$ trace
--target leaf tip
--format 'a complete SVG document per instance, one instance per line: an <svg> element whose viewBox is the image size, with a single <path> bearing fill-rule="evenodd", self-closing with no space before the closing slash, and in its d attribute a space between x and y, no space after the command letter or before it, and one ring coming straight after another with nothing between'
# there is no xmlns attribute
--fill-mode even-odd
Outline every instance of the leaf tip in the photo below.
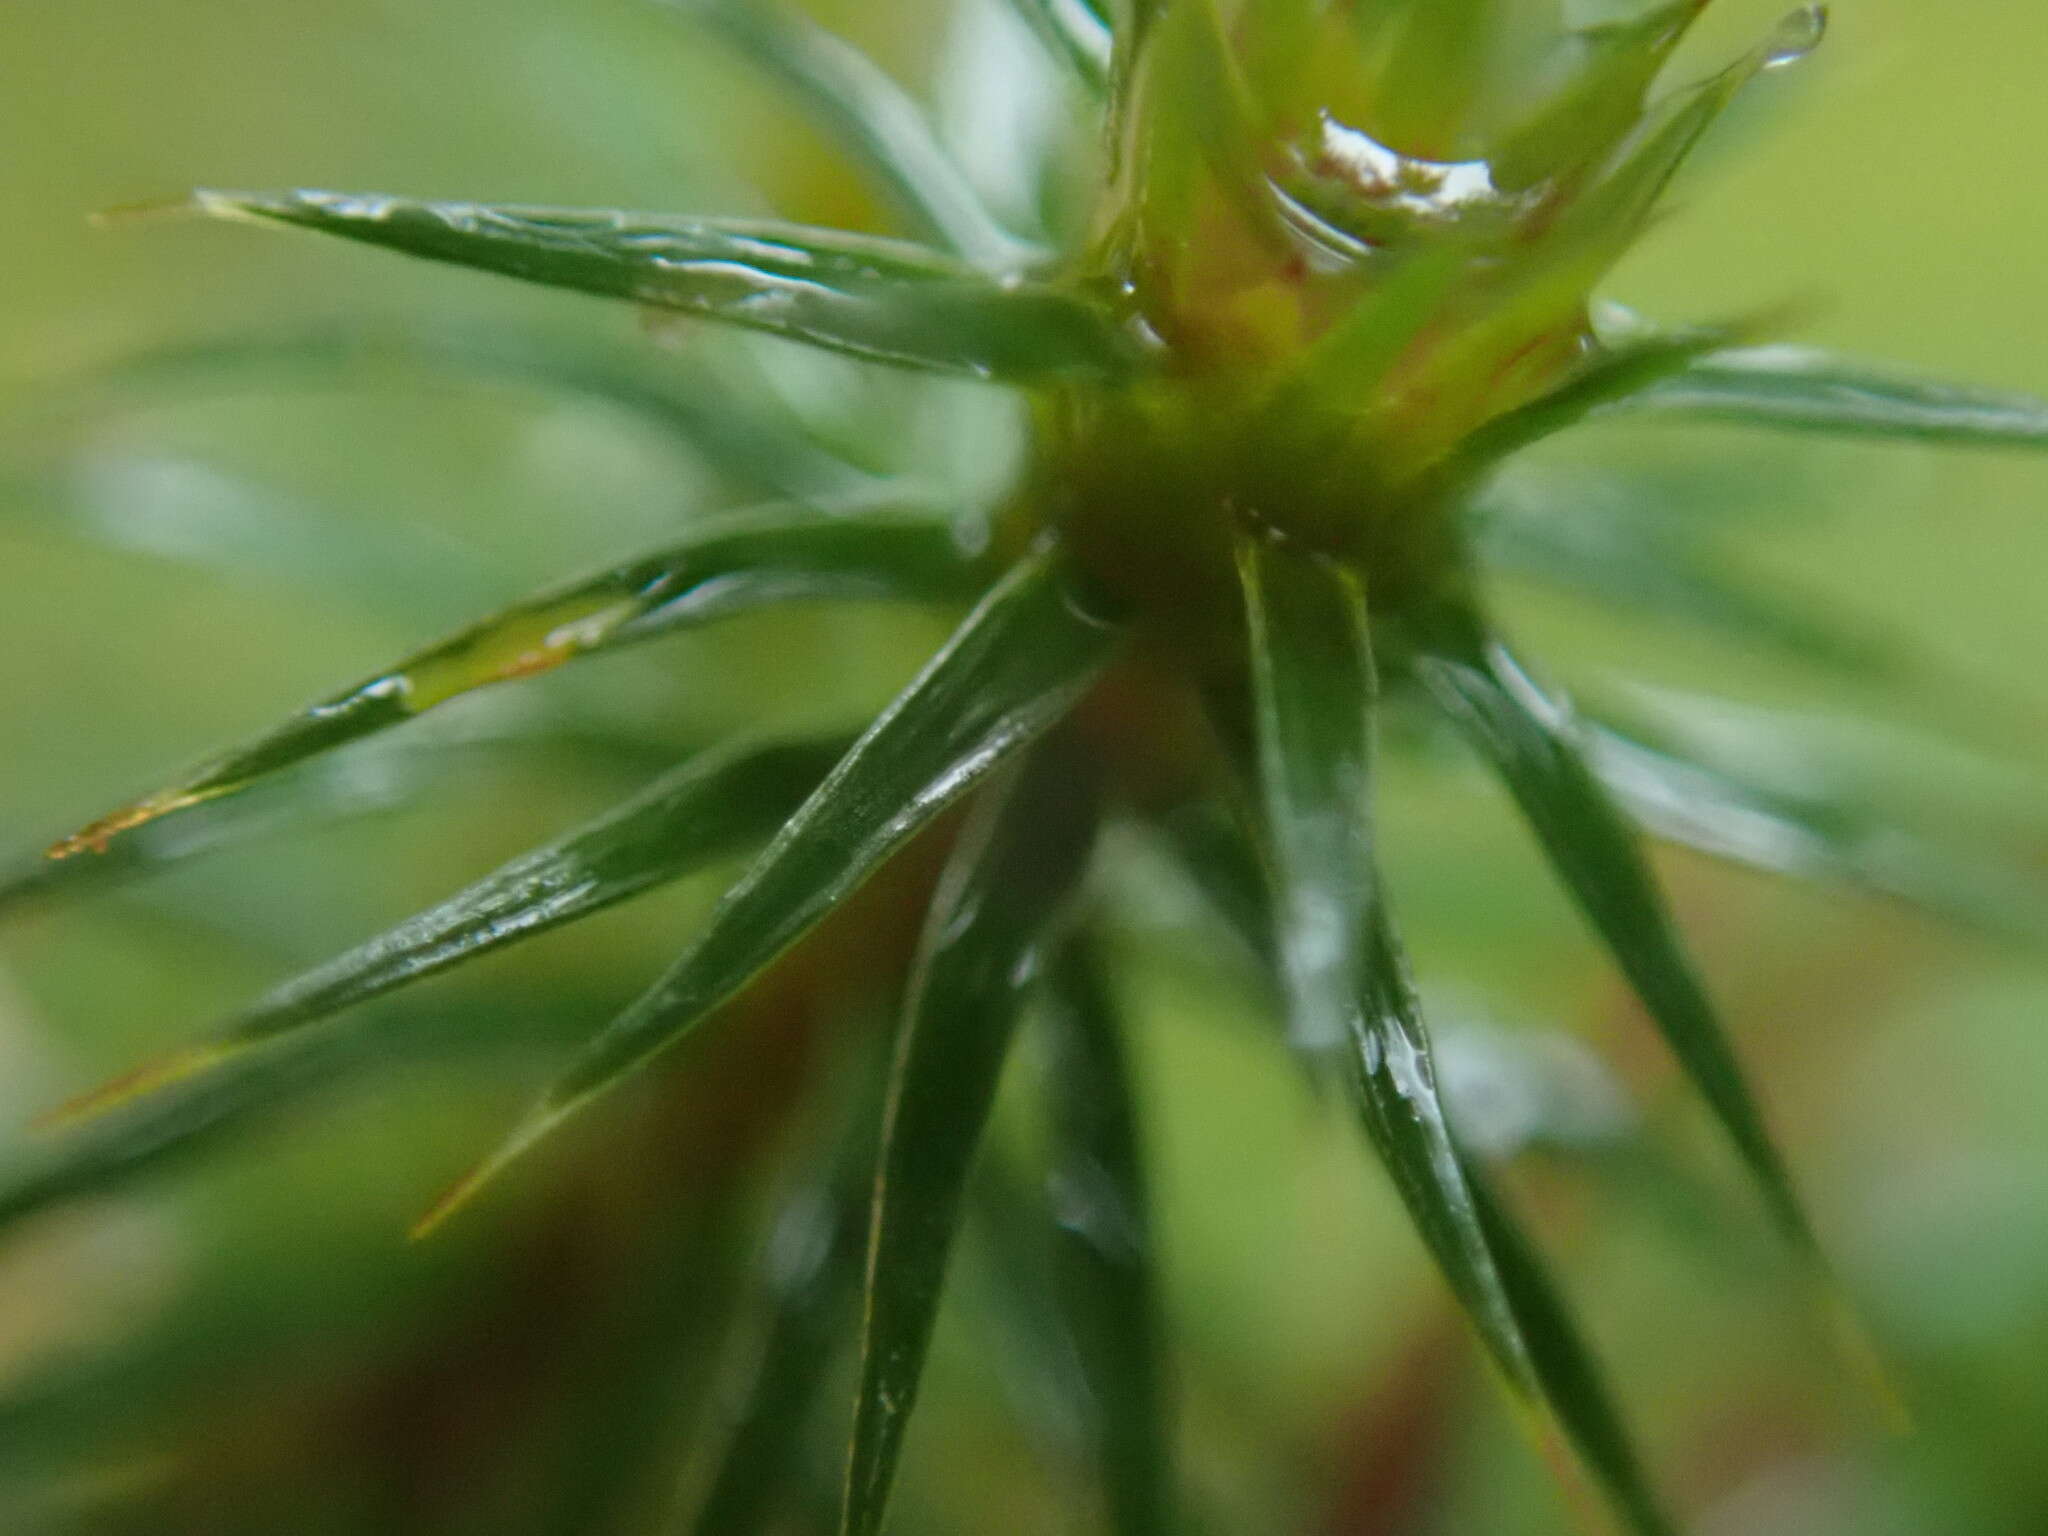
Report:
<svg viewBox="0 0 2048 1536"><path fill-rule="evenodd" d="M217 1042L188 1046L122 1074L38 1116L31 1124L35 1132L47 1134L65 1131L102 1116L125 1105L210 1069L230 1054L234 1047Z"/></svg>
<svg viewBox="0 0 2048 1536"><path fill-rule="evenodd" d="M92 211L87 216L87 223L94 228L113 228L139 223L164 221L203 213L197 202L197 194L189 194L185 197L152 199L113 205Z"/></svg>
<svg viewBox="0 0 2048 1536"><path fill-rule="evenodd" d="M1883 1428L1892 1436L1902 1438L1914 1432L1916 1420L1909 1402L1895 1374L1878 1347L1857 1308L1838 1286L1830 1282L1821 1301L1826 1328L1837 1357L1871 1400Z"/></svg>
<svg viewBox="0 0 2048 1536"><path fill-rule="evenodd" d="M558 1113L545 1108L530 1115L490 1153L464 1174L429 1206L408 1230L408 1240L418 1242L431 1237L451 1218L466 1207L506 1168L546 1134L561 1117Z"/></svg>
<svg viewBox="0 0 2048 1536"><path fill-rule="evenodd" d="M197 802L198 796L183 792L171 792L151 796L102 817L50 845L44 854L49 860L60 861L86 852L104 854L115 837Z"/></svg>

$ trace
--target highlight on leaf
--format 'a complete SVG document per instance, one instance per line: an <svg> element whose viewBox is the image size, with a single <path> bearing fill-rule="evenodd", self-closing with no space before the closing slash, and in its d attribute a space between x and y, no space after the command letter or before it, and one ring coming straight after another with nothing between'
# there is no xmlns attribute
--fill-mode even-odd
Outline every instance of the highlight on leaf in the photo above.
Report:
<svg viewBox="0 0 2048 1536"><path fill-rule="evenodd" d="M1040 951L1083 875L1094 837L1097 810L1086 770L1056 737L1029 753L1008 781L995 786L962 836L930 908L893 1061L870 1228L859 1374L840 1536L878 1536L922 1375L965 1188L1027 990L1044 964Z"/></svg>
<svg viewBox="0 0 2048 1536"><path fill-rule="evenodd" d="M1542 690L1473 615L1452 613L1439 620L1415 666L1436 704L1494 769L1546 851L1549 861L1632 985L1652 1019L1746 1164L1778 1223L1801 1251L1819 1260L1816 1239L1721 1023L1682 945L1632 830L1615 810L1583 756L1568 707Z"/></svg>
<svg viewBox="0 0 2048 1536"><path fill-rule="evenodd" d="M447 899L337 957L276 987L243 1010L218 1033L64 1107L48 1123L60 1126L103 1113L119 1104L208 1070L228 1056L253 1049L428 976L608 908L770 836L824 776L844 749L840 743L734 746L689 760L628 801L563 838L520 856Z"/></svg>
<svg viewBox="0 0 2048 1536"><path fill-rule="evenodd" d="M907 242L759 221L678 218L630 212L423 201L388 195L300 189L265 193L203 189L193 194L190 209L206 217L307 229L423 258L741 326L872 361L943 374L1021 383L1116 376L1133 368L1139 357L1107 312L1071 294L1018 277L993 278L942 254Z"/></svg>
<svg viewBox="0 0 2048 1536"><path fill-rule="evenodd" d="M50 848L52 859L105 851L113 839L166 815L214 800L345 745L384 732L475 688L535 676L583 656L758 608L805 600L959 601L973 593L980 567L947 528L934 520L897 516L830 518L802 508L715 521L674 545L514 605L306 709L270 732L205 764L180 781L88 825Z"/></svg>
<svg viewBox="0 0 2048 1536"><path fill-rule="evenodd" d="M993 589L922 672L876 720L725 897L700 936L652 989L596 1036L503 1143L427 1212L415 1230L423 1234L458 1209L494 1176L585 1105L680 1041L799 939L916 832L1071 711L1109 661L1122 629L1089 605L1057 549L1045 548L1024 559Z"/></svg>
<svg viewBox="0 0 2048 1536"><path fill-rule="evenodd" d="M1273 544L1246 542L1239 557L1249 629L1259 777L1276 879L1275 921L1289 1011L1296 1041L1327 1050L1333 1031L1350 1044L1348 1072L1366 1130L1416 1226L1508 1384L1540 1413L1552 1415L1633 1529L1646 1534L1669 1530L1621 1431L1596 1370L1530 1249L1497 1203L1479 1194L1440 1097L1431 1046L1382 895L1369 825L1374 697L1377 691L1365 605L1350 573Z"/></svg>

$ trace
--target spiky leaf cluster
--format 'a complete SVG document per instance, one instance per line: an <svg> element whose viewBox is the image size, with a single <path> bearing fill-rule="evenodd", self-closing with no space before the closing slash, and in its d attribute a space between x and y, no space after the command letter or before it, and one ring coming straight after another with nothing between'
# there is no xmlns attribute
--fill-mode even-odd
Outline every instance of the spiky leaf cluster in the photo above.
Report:
<svg viewBox="0 0 2048 1536"><path fill-rule="evenodd" d="M14 900L196 851L260 785L465 694L685 628L796 603L893 600L953 615L953 636L857 740L737 742L678 765L629 802L253 1003L218 1032L72 1106L46 1158L0 1191L10 1217L115 1180L261 1105L346 1034L368 1000L751 849L753 859L668 971L591 1039L509 1136L422 1221L433 1226L521 1154L715 1018L913 840L945 850L909 973L887 1087L796 1215L814 1240L774 1280L777 1322L701 1528L747 1529L814 1372L803 1357L865 1259L862 1352L841 1524L848 1536L881 1530L977 1148L1019 1021L1036 1013L1054 1042L1062 1291L1116 1529L1133 1536L1177 1527L1135 1114L1100 930L1102 829L1130 825L1179 858L1261 957L1306 1070L1338 1086L1509 1392L1567 1440L1633 1530L1671 1530L1563 1298L1449 1113L1372 836L1378 724L1389 706L1429 710L1494 774L1753 1178L1767 1210L1825 1291L1825 1266L1783 1160L1644 858L1644 831L1751 863L1957 904L1934 856L1875 838L1844 807L1772 793L1621 722L1585 719L1498 634L1485 602L1490 562L1539 569L1599 596L1855 660L1849 641L1746 590L1684 547L1604 525L1587 537L1502 464L1589 417L1627 412L1968 444L2048 444L2048 407L1901 377L1746 336L1757 322L1667 332L1601 308L1599 284L1659 210L1674 173L1738 92L1820 41L1822 13L1800 9L1749 53L1690 84L1662 78L1706 0L1653 4L1587 30L1561 31L1484 0L1014 0L1098 118L1093 201L1059 236L1004 227L930 134L916 105L848 44L765 2L696 0L683 19L752 57L830 128L902 208L910 239L726 218L482 205L315 191L195 193L197 214L301 229L763 334L883 366L1020 391L1031 404L1031 449L1009 495L985 518L876 483L743 390L592 374L590 387L669 414L710 452L736 452L787 498L530 598L390 664L61 841L4 893ZM500 345L466 363L517 368Z"/></svg>

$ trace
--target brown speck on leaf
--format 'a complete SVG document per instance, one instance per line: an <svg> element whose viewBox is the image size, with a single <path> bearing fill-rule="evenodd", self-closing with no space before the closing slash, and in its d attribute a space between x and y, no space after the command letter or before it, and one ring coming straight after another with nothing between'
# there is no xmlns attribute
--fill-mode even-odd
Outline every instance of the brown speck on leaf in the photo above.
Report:
<svg viewBox="0 0 2048 1536"><path fill-rule="evenodd" d="M84 852L104 854L115 836L155 819L174 806L147 801L132 805L93 822L50 846L46 851L46 857L52 860L63 860Z"/></svg>

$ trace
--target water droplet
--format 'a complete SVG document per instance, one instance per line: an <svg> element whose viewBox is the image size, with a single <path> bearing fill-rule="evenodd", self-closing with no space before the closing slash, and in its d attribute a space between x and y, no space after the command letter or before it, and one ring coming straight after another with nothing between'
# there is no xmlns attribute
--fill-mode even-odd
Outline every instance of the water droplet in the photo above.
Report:
<svg viewBox="0 0 2048 1536"><path fill-rule="evenodd" d="M1828 12L1824 5L1807 5L1786 16L1766 44L1762 68L1769 70L1781 69L1797 63L1815 50L1825 38L1828 22Z"/></svg>

